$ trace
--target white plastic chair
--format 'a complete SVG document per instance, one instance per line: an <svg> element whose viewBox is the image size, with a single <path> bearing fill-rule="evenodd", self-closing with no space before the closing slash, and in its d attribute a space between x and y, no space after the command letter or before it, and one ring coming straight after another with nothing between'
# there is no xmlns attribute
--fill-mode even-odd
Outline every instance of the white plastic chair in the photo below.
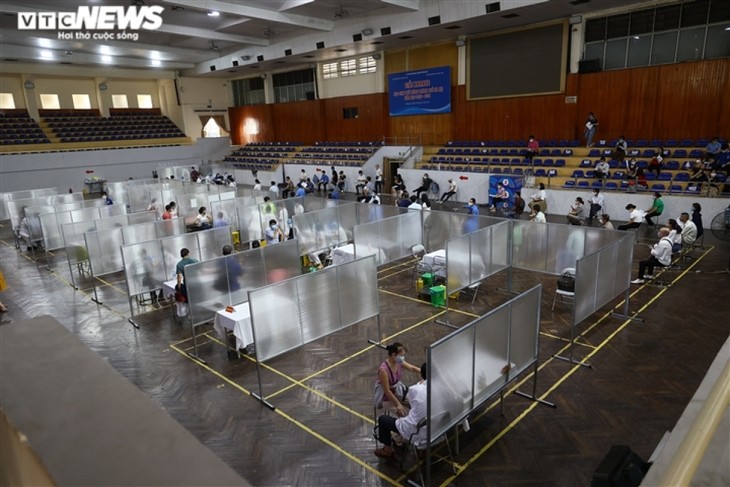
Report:
<svg viewBox="0 0 730 487"><path fill-rule="evenodd" d="M551 310L554 310L557 298L560 294L562 300L573 300L575 294L574 292L561 290L556 287L554 298ZM576 268L568 267L570 268L565 268L561 271L560 275L567 274L565 273L572 275L574 278L576 273Z"/></svg>

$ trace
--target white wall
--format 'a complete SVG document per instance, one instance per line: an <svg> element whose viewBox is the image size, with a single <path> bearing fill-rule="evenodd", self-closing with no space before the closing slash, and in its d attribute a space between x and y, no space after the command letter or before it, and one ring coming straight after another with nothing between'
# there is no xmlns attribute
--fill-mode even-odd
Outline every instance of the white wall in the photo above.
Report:
<svg viewBox="0 0 730 487"><path fill-rule="evenodd" d="M22 81L20 75L0 75L0 92L13 94L16 109L21 109L26 108L25 97L23 92Z"/></svg>
<svg viewBox="0 0 730 487"><path fill-rule="evenodd" d="M199 143L189 146L182 146L84 151L73 151L53 153L39 153L12 155L0 155L0 192L6 192L47 187L58 187L60 192L70 187L79 192L84 188L84 179L90 176L96 176L109 181L122 181L132 177L136 179L151 178L153 170L168 166L200 164L209 160L215 161L222 158L231 151L227 139L202 139ZM90 175L87 171L94 171Z"/></svg>
<svg viewBox="0 0 730 487"><path fill-rule="evenodd" d="M223 115L228 128L230 128L228 117L228 107L232 105L230 90L227 80L218 78L201 78L185 77L177 79L178 91L180 102L180 112L183 122L182 127L187 135L194 140L201 138L203 126L200 119L200 115L206 115L205 111L209 109L224 111L212 112L216 115Z"/></svg>
<svg viewBox="0 0 730 487"><path fill-rule="evenodd" d="M319 99L375 93L382 90L382 83L383 73L379 71L374 73L360 75L341 78L327 79L322 79L319 85ZM322 69L318 69L318 77ZM380 84L380 90L377 88Z"/></svg>

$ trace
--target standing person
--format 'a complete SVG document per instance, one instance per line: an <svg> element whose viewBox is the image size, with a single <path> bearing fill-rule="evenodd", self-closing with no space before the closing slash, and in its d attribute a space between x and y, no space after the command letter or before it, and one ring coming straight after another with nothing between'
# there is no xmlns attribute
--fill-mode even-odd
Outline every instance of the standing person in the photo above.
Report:
<svg viewBox="0 0 730 487"><path fill-rule="evenodd" d="M698 203L692 203L692 211L691 220L695 225L697 229L697 234L696 238L698 239L702 237L704 232L701 211L701 205Z"/></svg>
<svg viewBox="0 0 730 487"><path fill-rule="evenodd" d="M113 201L105 191L104 190L101 194L101 198L105 200L105 204L108 205L113 205Z"/></svg>
<svg viewBox="0 0 730 487"><path fill-rule="evenodd" d="M339 181L338 185L341 192L345 192L346 186L346 176L343 170L340 170L339 175Z"/></svg>
<svg viewBox="0 0 730 487"><path fill-rule="evenodd" d="M618 230L626 230L639 227L643 218L643 212L637 209L635 205L630 203L625 208L629 213L629 219L627 223L623 225L619 225Z"/></svg>
<svg viewBox="0 0 730 487"><path fill-rule="evenodd" d="M257 190L257 191L262 189L262 187L261 182L257 179L255 179L255 183L253 187L253 190Z"/></svg>
<svg viewBox="0 0 730 487"><path fill-rule="evenodd" d="M275 181L271 181L269 189L269 192L273 194L278 198L279 193L279 189L277 184Z"/></svg>
<svg viewBox="0 0 730 487"><path fill-rule="evenodd" d="M176 275L177 281L176 288L176 292L183 296L184 298L183 302L187 302L187 292L185 280L184 269L187 265L198 263L199 261L191 257L190 256L190 252L187 248L183 248L180 252L181 259L176 266Z"/></svg>
<svg viewBox="0 0 730 487"><path fill-rule="evenodd" d="M535 139L534 135L530 135L528 141L527 146L527 150L524 158L525 162L529 161L530 164L532 164L534 156L539 153L539 142Z"/></svg>
<svg viewBox="0 0 730 487"><path fill-rule="evenodd" d="M611 223L609 215L604 213L605 214L602 214L600 218L601 228L609 230L614 230L613 224Z"/></svg>
<svg viewBox="0 0 730 487"><path fill-rule="evenodd" d="M598 126L598 121L593 112L590 112L588 116L587 120L585 124L585 130L584 134L586 139L586 147L593 147L593 140L596 130L597 124Z"/></svg>
<svg viewBox="0 0 730 487"><path fill-rule="evenodd" d="M376 194L378 194L382 193L383 185L383 175L382 170L379 165L375 165L375 185L374 190Z"/></svg>
<svg viewBox="0 0 730 487"><path fill-rule="evenodd" d="M269 219L269 227L265 231L265 237L267 245L273 245L278 243L285 238L283 232L278 228L277 219Z"/></svg>
<svg viewBox="0 0 730 487"><path fill-rule="evenodd" d="M620 135L616 143L614 148L613 159L617 160L619 163L624 161L625 156L628 149L627 143L623 135Z"/></svg>
<svg viewBox="0 0 730 487"><path fill-rule="evenodd" d="M335 166L332 166L331 169L332 174L331 179L331 184L333 185L333 189L335 188L339 189L339 183L338 185L339 178L338 174L335 168Z"/></svg>
<svg viewBox="0 0 730 487"><path fill-rule="evenodd" d="M600 193L600 189L595 188L591 197L589 201L590 205L590 210L587 222L588 226L592 226L592 222L595 217L602 209L604 205L604 196Z"/></svg>
<svg viewBox="0 0 730 487"><path fill-rule="evenodd" d="M396 407L396 413L398 417L402 417L406 415L406 410L402 403L405 399L406 394L408 387L401 381L403 370L419 373L420 369L405 360L406 347L402 343L396 342L387 346L386 349L388 356L380 365L378 369L374 390L374 404L376 409L382 408L384 400L391 403Z"/></svg>
<svg viewBox="0 0 730 487"><path fill-rule="evenodd" d="M547 203L546 198L547 196L544 183L539 183L539 190L531 196L531 200L528 206L534 213L533 206L539 203L540 207L542 208L543 212L547 211Z"/></svg>
<svg viewBox="0 0 730 487"><path fill-rule="evenodd" d="M455 182L450 178L448 181L449 185L447 191L441 196L440 201L442 203L446 202L449 198L455 194L457 190L457 186Z"/></svg>
<svg viewBox="0 0 730 487"><path fill-rule="evenodd" d="M361 190L363 190L366 184L367 180L362 170L359 170L357 175L355 187L356 191L356 195L360 194Z"/></svg>
<svg viewBox="0 0 730 487"><path fill-rule="evenodd" d="M469 215L479 215L479 211L478 207L474 198L470 198L468 201L467 205L463 207L466 208Z"/></svg>
<svg viewBox="0 0 730 487"><path fill-rule="evenodd" d="M652 205L647 211L646 209L645 219L649 226L654 226L654 223L652 219L653 216L660 216L663 212L664 207L664 203L659 192L654 192Z"/></svg>
<svg viewBox="0 0 730 487"><path fill-rule="evenodd" d="M632 284L644 284L645 279L653 279L653 271L655 267L665 267L671 265L672 246L672 242L669 237L670 231L668 228L664 227L659 230L658 234L660 241L652 247L650 258L639 262L639 273L637 278L631 281Z"/></svg>

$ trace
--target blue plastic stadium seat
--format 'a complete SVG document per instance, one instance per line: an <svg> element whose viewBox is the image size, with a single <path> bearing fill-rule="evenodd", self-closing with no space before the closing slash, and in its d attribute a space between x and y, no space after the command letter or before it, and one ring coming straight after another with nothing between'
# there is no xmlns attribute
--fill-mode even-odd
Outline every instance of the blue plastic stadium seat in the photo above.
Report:
<svg viewBox="0 0 730 487"><path fill-rule="evenodd" d="M596 149L591 149L589 152L588 157L594 158L596 157L600 157L600 150Z"/></svg>
<svg viewBox="0 0 730 487"><path fill-rule="evenodd" d="M564 188L569 189L574 189L575 187L575 181L573 180L566 180L563 185Z"/></svg>
<svg viewBox="0 0 730 487"><path fill-rule="evenodd" d="M615 182L606 182L604 189L607 190L617 190L618 188L618 184Z"/></svg>
<svg viewBox="0 0 730 487"><path fill-rule="evenodd" d="M603 182L600 180L595 180L591 185L592 188L595 189L601 189L603 186Z"/></svg>
<svg viewBox="0 0 730 487"><path fill-rule="evenodd" d="M582 189L586 189L590 188L590 185L588 181L582 180L584 181L580 181L577 183L577 187Z"/></svg>
<svg viewBox="0 0 730 487"><path fill-rule="evenodd" d="M654 191L662 192L666 191L666 186L663 184L656 183L651 186L651 190Z"/></svg>
<svg viewBox="0 0 730 487"><path fill-rule="evenodd" d="M593 166L593 163L588 159L584 159L579 165L579 167L584 168L588 168Z"/></svg>
<svg viewBox="0 0 730 487"><path fill-rule="evenodd" d="M566 165L566 161L563 159L559 159L555 161L555 167L565 167Z"/></svg>
<svg viewBox="0 0 730 487"><path fill-rule="evenodd" d="M572 177L577 178L584 178L585 176L584 171L580 170L574 170L572 176Z"/></svg>
<svg viewBox="0 0 730 487"><path fill-rule="evenodd" d="M534 173L534 176L539 177L546 177L547 175L547 173L545 169L539 168L541 169L536 169Z"/></svg>
<svg viewBox="0 0 730 487"><path fill-rule="evenodd" d="M667 161L664 165L664 169L672 171L674 171L678 170L680 166L678 161L674 160L669 160L671 161Z"/></svg>
<svg viewBox="0 0 730 487"><path fill-rule="evenodd" d="M672 177L671 173L663 172L658 176L657 180L662 181L671 181Z"/></svg>
<svg viewBox="0 0 730 487"><path fill-rule="evenodd" d="M681 185L671 185L670 188L670 192L673 193L680 193L683 191Z"/></svg>

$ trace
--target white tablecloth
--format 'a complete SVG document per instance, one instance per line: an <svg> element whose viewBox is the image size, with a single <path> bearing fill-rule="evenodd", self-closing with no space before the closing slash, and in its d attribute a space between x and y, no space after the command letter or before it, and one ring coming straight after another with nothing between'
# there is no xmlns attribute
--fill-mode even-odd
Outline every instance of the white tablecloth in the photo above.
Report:
<svg viewBox="0 0 730 487"><path fill-rule="evenodd" d="M354 244L348 244L343 246L335 248L332 253L332 261L333 265L338 265L355 260L355 249Z"/></svg>
<svg viewBox="0 0 730 487"><path fill-rule="evenodd" d="M440 277L446 277L446 252L444 248L439 250L435 251L425 254L422 258L421 262L427 266L431 268L434 274Z"/></svg>
<svg viewBox="0 0 730 487"><path fill-rule="evenodd" d="M236 338L236 348L241 349L246 348L249 344L253 343L253 335L250 317L249 303L243 303L233 307L234 311L231 313L224 310L218 310L215 315L214 328L225 342L226 338L226 330L233 330L233 333Z"/></svg>
<svg viewBox="0 0 730 487"><path fill-rule="evenodd" d="M172 279L163 283L162 292L163 290L163 297L166 299L174 298L175 294L175 288L177 283L177 279Z"/></svg>

